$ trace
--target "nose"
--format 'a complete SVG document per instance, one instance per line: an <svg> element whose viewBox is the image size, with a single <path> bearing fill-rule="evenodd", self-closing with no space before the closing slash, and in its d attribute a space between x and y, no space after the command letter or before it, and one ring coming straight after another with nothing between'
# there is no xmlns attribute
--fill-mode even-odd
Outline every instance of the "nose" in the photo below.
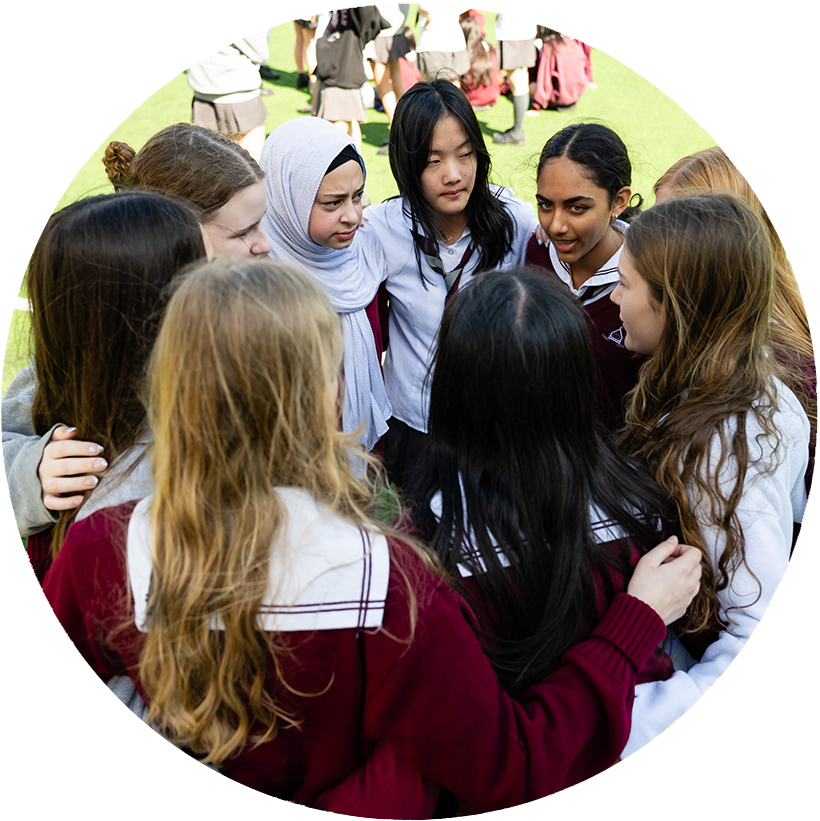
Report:
<svg viewBox="0 0 820 821"><path fill-rule="evenodd" d="M352 198L346 201L342 208L342 212L339 219L346 224L351 225L357 225L360 221L360 211Z"/></svg>
<svg viewBox="0 0 820 821"><path fill-rule="evenodd" d="M457 161L453 160L442 160L443 167L442 182L446 184L457 183L461 181L461 170Z"/></svg>
<svg viewBox="0 0 820 821"><path fill-rule="evenodd" d="M267 256L271 250L271 246L260 224L255 229L251 236L250 250L253 255L260 256Z"/></svg>
<svg viewBox="0 0 820 821"><path fill-rule="evenodd" d="M621 300L621 286L620 281L611 293L610 298L615 305L620 306Z"/></svg>
<svg viewBox="0 0 820 821"><path fill-rule="evenodd" d="M559 236L567 231L567 227L563 212L559 208L554 208L549 224L548 232L555 236Z"/></svg>

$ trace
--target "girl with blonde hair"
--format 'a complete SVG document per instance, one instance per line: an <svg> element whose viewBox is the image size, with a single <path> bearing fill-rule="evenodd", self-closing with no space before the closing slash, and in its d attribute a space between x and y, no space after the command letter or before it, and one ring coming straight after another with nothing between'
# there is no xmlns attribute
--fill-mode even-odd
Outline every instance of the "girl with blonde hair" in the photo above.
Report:
<svg viewBox="0 0 820 821"><path fill-rule="evenodd" d="M773 298L771 335L774 349L780 368L780 377L799 399L812 425L812 442L816 437L817 407L816 375L812 343L807 315L795 276L784 247L764 208L748 182L720 147L714 146L685 157L674 164L659 178L654 187L656 203L685 194L715 192L734 194L744 201L760 217L767 229L774 256L775 281ZM813 467L813 443L809 465Z"/></svg>
<svg viewBox="0 0 820 821"><path fill-rule="evenodd" d="M637 688L632 732L626 753L635 751L681 715L713 683L744 646L764 612L786 568L806 502L805 477L808 462L809 422L797 398L782 380L771 342L775 269L768 229L751 208L731 194L684 195L655 206L632 222L619 263L620 281L611 298L619 307L627 349L649 356L628 399L622 447L651 470L676 504L683 539L702 550L704 581L689 615L688 628L674 654L676 672L668 681L643 684Z"/></svg>
<svg viewBox="0 0 820 821"><path fill-rule="evenodd" d="M45 592L68 634L102 679L128 674L150 708L149 720L172 741L246 786L306 805L357 774L382 738L431 782L447 787L473 812L512 806L566 786L577 756L592 749L598 769L612 764L626 738L636 673L653 653L668 624L682 614L698 585L697 552L663 543L640 561L626 591L614 599L589 637L566 653L558 670L513 701L503 693L454 595L420 548L370 517L372 496L348 465L353 437L338 431L335 400L343 337L337 315L319 287L304 271L274 261L217 260L195 269L173 294L151 361L150 406L155 494L100 513L73 527L46 580ZM326 808L353 814L372 814L366 797L340 789L340 800ZM412 817L414 796L393 789L382 817Z"/></svg>

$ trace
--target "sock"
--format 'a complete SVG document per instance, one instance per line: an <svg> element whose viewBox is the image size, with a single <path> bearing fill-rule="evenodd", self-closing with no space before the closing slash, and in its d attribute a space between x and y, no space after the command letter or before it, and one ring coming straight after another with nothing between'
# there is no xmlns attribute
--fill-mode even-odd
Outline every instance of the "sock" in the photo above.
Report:
<svg viewBox="0 0 820 821"><path fill-rule="evenodd" d="M523 126L527 110L529 109L530 97L529 92L526 92L525 94L513 97L514 111L514 126L512 130L513 135L517 137L524 137Z"/></svg>

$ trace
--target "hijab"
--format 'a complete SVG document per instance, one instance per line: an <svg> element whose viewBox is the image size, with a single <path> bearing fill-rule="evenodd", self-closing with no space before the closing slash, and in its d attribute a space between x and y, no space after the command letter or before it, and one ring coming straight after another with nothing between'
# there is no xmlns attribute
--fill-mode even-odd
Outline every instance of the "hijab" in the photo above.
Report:
<svg viewBox="0 0 820 821"><path fill-rule="evenodd" d="M375 297L387 273L384 252L374 232L362 226L347 249L333 249L319 245L309 237L308 224L318 190L325 175L341 161L358 161L366 177L364 163L351 138L327 120L314 117L302 117L285 122L270 134L263 149L260 164L266 175L266 212L261 224L271 245L270 257L302 265L317 281L342 319L345 348L344 359L345 387L343 414L343 431L354 431L364 422L364 428L360 440L369 452L387 429L387 420L392 414L376 352L372 329L365 311Z"/></svg>

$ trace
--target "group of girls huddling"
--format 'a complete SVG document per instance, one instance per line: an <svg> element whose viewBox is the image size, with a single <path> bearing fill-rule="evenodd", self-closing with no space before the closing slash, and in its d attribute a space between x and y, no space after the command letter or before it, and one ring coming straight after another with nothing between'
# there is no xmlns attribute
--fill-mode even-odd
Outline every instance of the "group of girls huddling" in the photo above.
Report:
<svg viewBox="0 0 820 821"><path fill-rule="evenodd" d="M287 122L270 134L258 165L242 148L215 133L183 123L162 130L138 152L112 142L103 161L117 192L77 202L51 216L27 271L35 355L3 398L3 455L20 531L56 616L94 670L155 729L192 755L241 783L283 799L357 816L415 818L490 811L532 800L585 780L647 743L695 702L744 646L787 566L809 487L816 422L816 381L808 325L793 273L766 213L725 155L716 148L683 159L658 181L655 206L641 212L626 147L612 130L599 124L571 124L547 141L538 163L536 209L490 182L490 158L472 107L456 85L439 80L414 85L397 104L388 151L399 196L361 211L366 169L353 141L328 122L311 116ZM390 485L403 502L389 524L381 513Z"/></svg>

